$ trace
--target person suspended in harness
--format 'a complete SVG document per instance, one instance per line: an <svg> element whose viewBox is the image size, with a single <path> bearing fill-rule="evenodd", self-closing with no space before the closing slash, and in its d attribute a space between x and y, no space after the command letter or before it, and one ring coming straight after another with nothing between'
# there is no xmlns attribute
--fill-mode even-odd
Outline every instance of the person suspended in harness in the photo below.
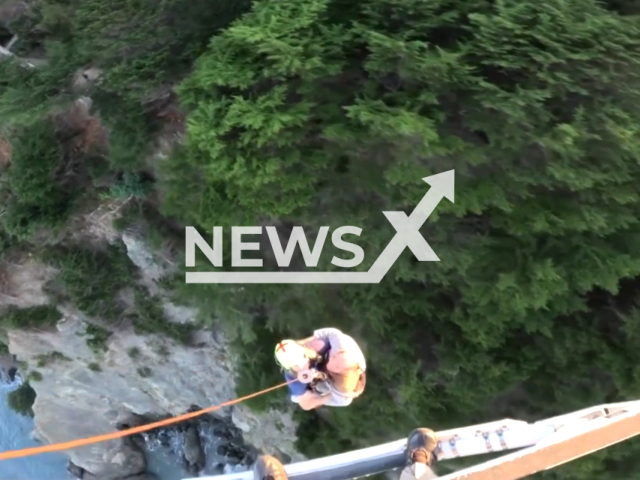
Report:
<svg viewBox="0 0 640 480"><path fill-rule="evenodd" d="M364 392L366 381L366 363L363 353L355 340L350 336L335 328L324 328L315 331L312 337L301 340L284 340L278 343L275 348L276 361L283 370L286 381L297 380L289 384L290 398L304 410L310 410L323 406L344 407L349 405Z"/></svg>

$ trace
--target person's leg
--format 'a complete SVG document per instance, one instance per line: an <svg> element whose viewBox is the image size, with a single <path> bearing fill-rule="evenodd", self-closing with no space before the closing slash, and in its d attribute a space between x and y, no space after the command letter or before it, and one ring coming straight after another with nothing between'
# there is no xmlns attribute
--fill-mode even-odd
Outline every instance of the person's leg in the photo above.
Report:
<svg viewBox="0 0 640 480"><path fill-rule="evenodd" d="M424 428L420 428L413 431L410 435L407 442L406 457L406 466L400 474L399 480L431 480L438 477L432 467L436 459L433 452L437 447L438 443L436 435L432 430Z"/></svg>
<svg viewBox="0 0 640 480"><path fill-rule="evenodd" d="M287 475L284 466L275 458L269 455L263 455L258 457L253 469L254 475L254 480L287 480Z"/></svg>

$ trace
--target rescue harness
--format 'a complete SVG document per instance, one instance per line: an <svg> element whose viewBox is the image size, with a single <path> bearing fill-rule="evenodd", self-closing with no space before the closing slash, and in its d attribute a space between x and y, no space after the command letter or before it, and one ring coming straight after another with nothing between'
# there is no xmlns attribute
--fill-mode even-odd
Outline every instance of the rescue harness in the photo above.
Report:
<svg viewBox="0 0 640 480"><path fill-rule="evenodd" d="M325 372L324 366L328 363L328 356L330 348L327 348L322 351L317 353L314 352L315 356L312 355L310 359L310 368L299 372L297 376L298 381L309 386L310 389L321 394L327 394L332 392L336 395L346 398L355 398L360 396L364 391L366 384L366 372L360 365L356 365L353 369L358 371L359 375L358 381L354 390L347 392L336 389L331 380L331 375Z"/></svg>

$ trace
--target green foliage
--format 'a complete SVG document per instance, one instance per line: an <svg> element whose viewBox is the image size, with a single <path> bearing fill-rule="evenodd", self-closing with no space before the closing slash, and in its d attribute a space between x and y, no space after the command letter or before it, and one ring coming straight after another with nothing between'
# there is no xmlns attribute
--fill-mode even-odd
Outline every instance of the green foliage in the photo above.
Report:
<svg viewBox="0 0 640 480"><path fill-rule="evenodd" d="M241 353L238 362L238 374L236 392L238 396L245 396L262 389L266 384L270 386L284 382L283 373L274 367L273 346L281 339L265 328L262 322L256 321L255 325L256 341L249 343L244 343L239 337L231 346ZM281 407L285 404L281 396L274 394L267 394L247 400L246 404L251 408L257 411L264 411L276 407Z"/></svg>
<svg viewBox="0 0 640 480"><path fill-rule="evenodd" d="M102 70L100 81L90 86L96 112L100 113L101 120L110 130L109 161L113 169L133 172L139 168L150 151L150 143L162 126L156 114L166 106L170 87L187 72L193 60L203 52L211 36L249 8L250 0L223 2L210 0L195 4L178 0L160 2L145 0L133 3L121 0L96 1L58 0L44 0L32 6L29 15L12 24L10 29L20 38L13 50L19 57L28 58L33 54L40 59L44 52L45 62L36 61L38 68L25 68L19 60L3 61L0 66L0 123L4 125L24 125L39 121L56 107L67 104L81 92L70 89L75 71L92 66Z"/></svg>
<svg viewBox="0 0 640 480"><path fill-rule="evenodd" d="M88 315L113 322L118 321L123 314L123 308L117 297L119 292L130 285L135 276L135 266L130 262L123 245L110 245L103 250L70 246L53 248L45 252L45 259L53 264L59 271L56 282L61 288L60 297L68 299L78 308Z"/></svg>
<svg viewBox="0 0 640 480"><path fill-rule="evenodd" d="M194 324L186 324L174 322L166 318L164 310L161 301L159 297L150 296L144 287L136 287L134 290L136 310L133 314L133 322L136 333L141 334L158 334L166 336L173 339L182 344L186 345L190 344L192 335L196 327Z"/></svg>
<svg viewBox="0 0 640 480"><path fill-rule="evenodd" d="M104 71L100 82L93 86L92 98L103 122L110 130L109 160L113 168L132 171L140 167L149 150L151 138L159 131L160 124L155 115L167 100L160 90L171 84L186 72L192 62L204 49L211 35L249 7L249 1L225 2L209 0L203 3L193 4L179 0L160 2L143 0L134 4L122 0L69 2L46 0L38 5L35 14L39 17L33 32L46 27L50 37L78 64L93 64Z"/></svg>
<svg viewBox="0 0 640 480"><path fill-rule="evenodd" d="M108 348L107 343L108 340L111 336L113 334L104 328L94 324L87 324L85 333L87 337L86 340L87 346L96 354L107 351Z"/></svg>
<svg viewBox="0 0 640 480"><path fill-rule="evenodd" d="M101 367L98 363L94 362L88 364L88 367L91 371L98 372L102 371Z"/></svg>
<svg viewBox="0 0 640 480"><path fill-rule="evenodd" d="M129 349L127 353L128 353L129 357L135 360L135 359L139 358L140 354L140 351L138 347L133 347Z"/></svg>
<svg viewBox="0 0 640 480"><path fill-rule="evenodd" d="M37 382L42 380L43 378L42 373L36 370L32 370L34 371L29 372L28 376L28 380L33 382Z"/></svg>
<svg viewBox="0 0 640 480"><path fill-rule="evenodd" d="M136 332L140 334L157 334L164 335L186 345L190 344L192 335L197 326L193 324L180 324L167 319L159 297L150 296L144 287L135 285L138 275L134 266L129 259L123 246L111 245L103 249L97 249L66 246L49 249L44 257L60 270L53 287L59 299L67 299L74 305L88 315L114 324L126 317L132 321ZM90 338L87 343L97 351L102 350L109 333L100 327L89 325L87 331ZM124 306L119 299L119 294L128 288L133 288L135 309L132 313L125 313Z"/></svg>
<svg viewBox="0 0 640 480"><path fill-rule="evenodd" d="M52 362L59 361L70 361L71 359L67 357L59 351L54 351L47 354L42 354L35 357L37 361L36 365L41 368Z"/></svg>
<svg viewBox="0 0 640 480"><path fill-rule="evenodd" d="M220 28L225 26L235 17L248 7L249 1L229 2L207 1L196 4L175 0L160 2L142 0L134 4L123 0L110 0L105 2L91 0L82 2L74 2L73 33L80 45L80 52L107 70L102 89L106 92L116 92L141 98L150 93L159 85L186 71L193 59L202 52L211 36Z"/></svg>
<svg viewBox="0 0 640 480"><path fill-rule="evenodd" d="M34 417L34 414L32 408L36 398L35 390L30 386L28 382L25 382L16 389L10 392L7 397L8 401L8 406L15 412L24 416Z"/></svg>
<svg viewBox="0 0 640 480"><path fill-rule="evenodd" d="M149 367L143 366L137 369L138 374L142 377L144 378L148 378L149 377L153 374L152 370Z"/></svg>
<svg viewBox="0 0 640 480"><path fill-rule="evenodd" d="M54 305L42 305L24 308L11 307L4 312L0 317L0 323L4 328L11 329L27 328L28 329L48 327L54 326L58 321L62 319L62 315Z"/></svg>
<svg viewBox="0 0 640 480"><path fill-rule="evenodd" d="M9 251L9 249L15 245L15 240L4 231L0 229L0 259L2 259L3 255Z"/></svg>
<svg viewBox="0 0 640 480"><path fill-rule="evenodd" d="M429 189L421 178L455 168L456 203L443 200L422 230L441 262L420 263L405 251L379 285L190 285L177 293L191 297L208 317L234 336L243 360L238 389L244 394L279 382L271 347L278 338L306 337L315 328L332 325L351 333L362 343L369 365L367 393L347 409L331 409L321 422L312 412L302 415L299 434L302 451L316 456L401 437L418 424L438 429L509 416L530 420L604 402L637 398L640 392L636 305L640 281L640 198L637 187L640 171L640 29L639 18L612 14L596 1L570 0L535 1L365 0L345 5L334 0L256 1L251 11L214 38L179 91L184 105L190 109L186 146L161 166L166 213L200 229L209 238L212 226L274 224L286 239L292 225L304 225L308 236L314 238L320 226L355 225L364 229L356 241L367 253L360 270L368 268L395 234L382 211L411 211ZM609 451L544 475L573 480L631 472L640 465L637 455ZM340 270L329 262L336 249L325 246L317 270ZM212 269L200 258L197 270Z"/></svg>
<svg viewBox="0 0 640 480"><path fill-rule="evenodd" d="M124 171L131 176L135 170L142 168L146 157L150 154L150 142L158 131L159 123L148 114L143 111L139 100L125 98L115 93L106 93L100 90L104 84L104 82L92 96L96 106L96 110L100 113L102 123L110 130L108 160L112 169L118 171ZM126 185L116 187L116 192Z"/></svg>
<svg viewBox="0 0 640 480"><path fill-rule="evenodd" d="M150 182L145 180L139 173L135 173L125 172L121 180L110 186L109 196L112 197L122 199L126 199L130 197L137 198L144 198L151 190Z"/></svg>
<svg viewBox="0 0 640 480"><path fill-rule="evenodd" d="M71 48L58 42L48 42L44 47L47 53L48 64L46 68L25 68L18 60L10 59L0 62L0 118L0 124L7 126L26 126L41 122L44 116L52 112L55 107L67 105L72 98L68 90L68 86L72 72L80 65Z"/></svg>
<svg viewBox="0 0 640 480"><path fill-rule="evenodd" d="M43 120L21 129L13 144L12 160L6 176L6 184L1 184L0 197L6 199L6 213L0 220L7 233L19 239L27 239L41 228L56 229L65 222L71 206L72 196L60 186L58 177L62 159L62 151L53 126L49 121Z"/></svg>
<svg viewBox="0 0 640 480"><path fill-rule="evenodd" d="M164 344L158 344L154 349L155 353L164 358L168 357L170 353L168 347Z"/></svg>

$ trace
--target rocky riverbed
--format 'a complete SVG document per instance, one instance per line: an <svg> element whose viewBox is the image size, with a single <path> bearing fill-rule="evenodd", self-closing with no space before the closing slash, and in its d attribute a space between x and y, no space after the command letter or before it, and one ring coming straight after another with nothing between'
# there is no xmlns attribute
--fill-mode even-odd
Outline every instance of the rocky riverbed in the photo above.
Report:
<svg viewBox="0 0 640 480"><path fill-rule="evenodd" d="M199 347L172 345L161 351L150 338L125 331L113 332L107 343L107 349L98 364L92 350L86 344L86 330L89 323L68 311L56 332L44 332L15 330L9 332L9 349L39 373L42 379L31 383L37 395L34 405L36 435L46 442L57 443L100 434L128 424L146 423L145 418L154 414L178 415L198 406L202 407L221 403L235 397L233 360L211 332L198 332ZM238 458L246 463L248 458L236 450L240 433L254 446L268 451L279 448L294 457L295 426L289 416L274 411L257 416L241 405L222 412L224 422L212 420L216 431L232 440L228 457ZM69 451L71 461L80 468L105 480L118 479L141 473L146 469L144 454L133 440L112 441ZM204 461L190 449L185 455L190 469L194 472L204 467ZM182 426L186 444L195 445L192 425ZM134 347L138 353L133 359L129 353ZM47 363L37 364L44 357Z"/></svg>
<svg viewBox="0 0 640 480"><path fill-rule="evenodd" d="M131 437L129 447L143 453L146 459L161 459L172 469L169 473L164 465L162 471L155 471L150 464L144 473L126 478L136 480L174 480L179 478L221 474L233 470L245 470L250 468L259 453L258 449L245 443L242 432L233 422L232 418L218 415L208 415L200 418L184 422L175 427L162 428ZM124 429L167 418L155 415L148 416L131 415L116 424L116 428ZM99 478L70 461L69 470L75 477L84 480L91 480ZM191 410L196 410L200 407L194 406Z"/></svg>
<svg viewBox="0 0 640 480"><path fill-rule="evenodd" d="M160 417L179 415L195 408L219 404L235 397L236 362L222 333L206 329L195 332L192 345L186 346L156 334L138 334L124 324L111 329L107 337L100 339L101 349L95 349L95 336L104 326L99 319L86 317L72 305L55 305L63 316L55 328L44 330L9 330L6 339L11 354L16 355L25 376L31 375L31 384L37 395L33 407L36 437L47 443L63 442L101 434ZM86 480L150 480L145 450L151 447L179 458L187 472L195 477L202 472L214 473L230 467L247 468L260 450L278 454L286 461L304 459L295 449L295 425L290 414L277 411L255 414L242 404L219 411L219 415L181 424L175 429L158 431L148 435L101 443L68 451L73 476ZM18 264L4 266L5 285L0 304L24 307L52 304L43 286L56 275L51 268L34 259L27 259ZM125 243L130 259L140 268L145 286L155 294L161 290L154 281L163 273L141 240L131 236L115 234L108 241ZM192 322L197 312L165 301L163 305L168 317L177 322ZM284 391L270 395L285 395Z"/></svg>

